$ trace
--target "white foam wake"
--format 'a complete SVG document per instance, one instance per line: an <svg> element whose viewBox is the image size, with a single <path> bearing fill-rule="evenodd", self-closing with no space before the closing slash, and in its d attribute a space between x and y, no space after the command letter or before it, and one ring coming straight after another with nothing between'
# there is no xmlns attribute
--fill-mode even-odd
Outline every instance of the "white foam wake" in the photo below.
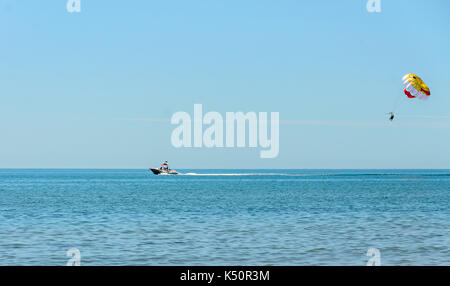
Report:
<svg viewBox="0 0 450 286"><path fill-rule="evenodd" d="M203 174L195 173L189 173L181 174L180 172L180 175L193 176L306 176L308 175L296 174L276 173L201 173Z"/></svg>

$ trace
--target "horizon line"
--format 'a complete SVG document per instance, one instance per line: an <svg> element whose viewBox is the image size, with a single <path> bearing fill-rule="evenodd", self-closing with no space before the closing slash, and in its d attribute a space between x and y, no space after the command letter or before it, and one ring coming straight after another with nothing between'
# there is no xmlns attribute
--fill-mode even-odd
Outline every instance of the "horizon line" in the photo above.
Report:
<svg viewBox="0 0 450 286"><path fill-rule="evenodd" d="M176 168L179 170L450 170L450 166L449 168L273 168L269 169L265 168ZM28 168L26 167L9 167L11 168L0 167L0 170L149 170L149 168L82 168L76 167L72 168L66 167L62 168L54 167L43 167L45 168L33 167Z"/></svg>

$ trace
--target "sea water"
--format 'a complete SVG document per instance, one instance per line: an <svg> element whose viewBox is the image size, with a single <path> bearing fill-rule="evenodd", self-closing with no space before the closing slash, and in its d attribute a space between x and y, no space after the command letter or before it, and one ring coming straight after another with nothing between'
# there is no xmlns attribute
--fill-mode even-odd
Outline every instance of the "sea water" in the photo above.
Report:
<svg viewBox="0 0 450 286"><path fill-rule="evenodd" d="M381 265L450 265L450 170L178 170L185 175L171 176L156 176L147 170L113 170L1 169L0 174L0 265L65 265L69 259L66 252L73 247L80 251L80 265L365 265L370 258L366 255L369 248L379 249Z"/></svg>

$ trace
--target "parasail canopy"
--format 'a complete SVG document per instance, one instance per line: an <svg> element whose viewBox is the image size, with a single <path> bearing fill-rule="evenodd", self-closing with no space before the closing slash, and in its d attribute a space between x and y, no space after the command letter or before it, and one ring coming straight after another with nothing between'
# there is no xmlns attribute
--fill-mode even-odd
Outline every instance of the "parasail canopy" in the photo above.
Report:
<svg viewBox="0 0 450 286"><path fill-rule="evenodd" d="M428 87L421 78L414 74L410 73L403 77L404 91L408 98L418 98L422 100L427 100L429 97L431 93L430 94L430 90Z"/></svg>

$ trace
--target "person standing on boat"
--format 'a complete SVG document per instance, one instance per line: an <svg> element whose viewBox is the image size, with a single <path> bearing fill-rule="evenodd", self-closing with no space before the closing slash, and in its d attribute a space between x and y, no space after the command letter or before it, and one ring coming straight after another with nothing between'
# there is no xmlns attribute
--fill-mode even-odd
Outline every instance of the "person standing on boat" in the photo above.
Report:
<svg viewBox="0 0 450 286"><path fill-rule="evenodd" d="M168 161L166 161L162 164L161 165L161 170L168 171Z"/></svg>

